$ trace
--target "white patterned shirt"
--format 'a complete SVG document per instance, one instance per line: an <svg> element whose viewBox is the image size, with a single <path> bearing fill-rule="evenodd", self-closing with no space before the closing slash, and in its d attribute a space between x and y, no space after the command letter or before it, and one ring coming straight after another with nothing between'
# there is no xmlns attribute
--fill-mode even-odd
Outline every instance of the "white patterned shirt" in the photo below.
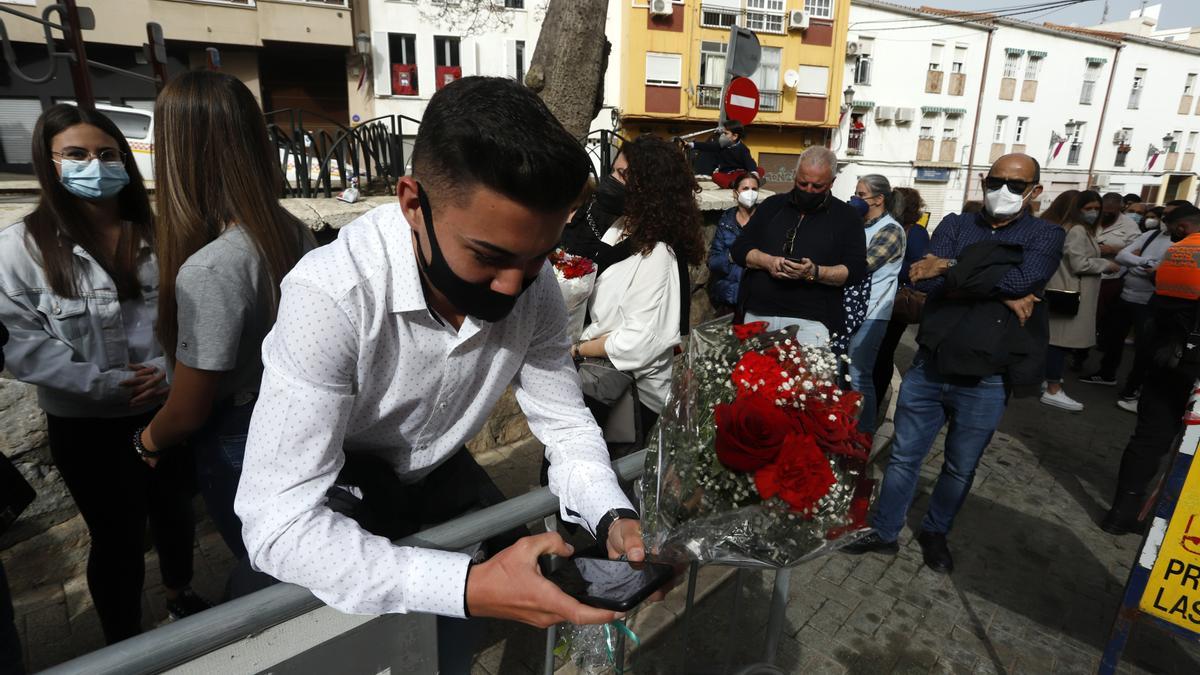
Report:
<svg viewBox="0 0 1200 675"><path fill-rule="evenodd" d="M306 587L327 604L347 613L423 612L462 617L469 555L396 545L326 507L326 491L333 485L347 453L369 453L390 462L403 483L415 483L456 452L482 428L492 408L511 383L535 436L547 446L550 490L559 497L562 519L594 528L609 509L631 507L618 484L600 431L584 405L578 377L569 358L565 307L552 270L547 265L507 318L492 324L467 317L459 330L435 318L426 304L408 223L397 203L376 208L341 230L338 240L305 256L284 280L277 322L262 344L264 375L250 430L235 508L243 523L243 536L253 566L279 579Z"/></svg>

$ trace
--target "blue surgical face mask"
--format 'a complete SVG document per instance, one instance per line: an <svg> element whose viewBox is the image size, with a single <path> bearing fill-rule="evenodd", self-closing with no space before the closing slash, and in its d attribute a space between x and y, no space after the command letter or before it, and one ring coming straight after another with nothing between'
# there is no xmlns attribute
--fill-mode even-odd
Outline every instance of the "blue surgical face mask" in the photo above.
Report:
<svg viewBox="0 0 1200 675"><path fill-rule="evenodd" d="M1138 213L1127 213L1126 215L1135 223L1140 226L1143 220L1144 216Z"/></svg>
<svg viewBox="0 0 1200 675"><path fill-rule="evenodd" d="M856 195L851 197L847 203L858 212L860 216L865 218L870 206L865 200Z"/></svg>
<svg viewBox="0 0 1200 675"><path fill-rule="evenodd" d="M1091 225L1096 223L1099 217L1100 213L1097 211L1082 211L1081 214L1082 219L1085 224Z"/></svg>
<svg viewBox="0 0 1200 675"><path fill-rule="evenodd" d="M97 157L89 161L61 160L61 181L67 191L76 196L89 201L108 199L118 194L129 182L129 177L123 164L119 162L101 162Z"/></svg>

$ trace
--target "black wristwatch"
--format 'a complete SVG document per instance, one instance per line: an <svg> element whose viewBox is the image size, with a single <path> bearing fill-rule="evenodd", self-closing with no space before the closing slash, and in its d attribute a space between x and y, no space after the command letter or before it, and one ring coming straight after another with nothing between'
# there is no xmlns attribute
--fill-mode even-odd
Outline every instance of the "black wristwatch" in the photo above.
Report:
<svg viewBox="0 0 1200 675"><path fill-rule="evenodd" d="M615 508L606 512L599 522L596 529L596 541L602 545L607 545L607 541L610 528L614 522L620 519L625 519L640 520L639 514L635 511L631 509L621 508Z"/></svg>
<svg viewBox="0 0 1200 675"><path fill-rule="evenodd" d="M143 426L135 430L133 437L133 447L140 457L144 459L157 459L162 455L162 451L151 451L145 446L141 439L142 433L147 428Z"/></svg>

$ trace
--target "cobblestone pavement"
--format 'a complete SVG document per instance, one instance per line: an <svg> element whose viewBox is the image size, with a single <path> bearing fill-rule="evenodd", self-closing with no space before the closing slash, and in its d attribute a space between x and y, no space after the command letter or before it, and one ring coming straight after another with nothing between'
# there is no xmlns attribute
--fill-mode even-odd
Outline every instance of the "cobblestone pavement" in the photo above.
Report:
<svg viewBox="0 0 1200 675"><path fill-rule="evenodd" d="M1067 391L1089 407L1081 414L1066 413L1029 400L1014 400L980 467L973 490L949 539L957 567L951 576L936 575L921 565L919 548L906 530L899 556L834 556L798 567L793 574L784 636L776 664L788 673L1094 673L1140 537L1111 537L1095 527L1110 498L1121 451L1135 417L1114 407L1116 389L1078 384L1070 377ZM651 637L632 659L633 673L713 672L727 660L737 668L761 657L773 573L747 572L740 620L729 626L734 584L725 583L695 607L686 644L676 599L663 608L643 609L639 632ZM37 670L96 648L103 643L82 577L15 598L29 666ZM523 626L493 623L480 647L472 673L487 675L540 672L545 633ZM1120 672L1200 673L1200 649L1146 626L1136 627ZM529 442L480 459L507 495L520 494L536 485L540 446ZM208 531L199 538L195 587L208 598L218 597L229 566L228 555L216 534ZM150 554L144 603L148 626L165 618L154 555ZM910 524L917 523L942 460L940 438L926 464ZM679 655L687 654L687 665L680 669Z"/></svg>

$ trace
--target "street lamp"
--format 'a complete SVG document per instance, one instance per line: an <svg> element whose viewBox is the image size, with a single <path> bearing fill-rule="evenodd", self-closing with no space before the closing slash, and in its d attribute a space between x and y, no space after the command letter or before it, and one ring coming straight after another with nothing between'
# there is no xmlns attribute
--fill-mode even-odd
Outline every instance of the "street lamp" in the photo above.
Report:
<svg viewBox="0 0 1200 675"><path fill-rule="evenodd" d="M371 47L371 40L369 34L365 32L359 32L355 37L355 45L356 53L364 56L369 55Z"/></svg>
<svg viewBox="0 0 1200 675"><path fill-rule="evenodd" d="M844 102L842 108L843 112L849 109L853 103L855 91L852 86L848 86L843 92Z"/></svg>
<svg viewBox="0 0 1200 675"><path fill-rule="evenodd" d="M1169 152L1174 151L1173 145L1174 141L1174 137L1172 133L1167 133L1162 137L1164 151Z"/></svg>

